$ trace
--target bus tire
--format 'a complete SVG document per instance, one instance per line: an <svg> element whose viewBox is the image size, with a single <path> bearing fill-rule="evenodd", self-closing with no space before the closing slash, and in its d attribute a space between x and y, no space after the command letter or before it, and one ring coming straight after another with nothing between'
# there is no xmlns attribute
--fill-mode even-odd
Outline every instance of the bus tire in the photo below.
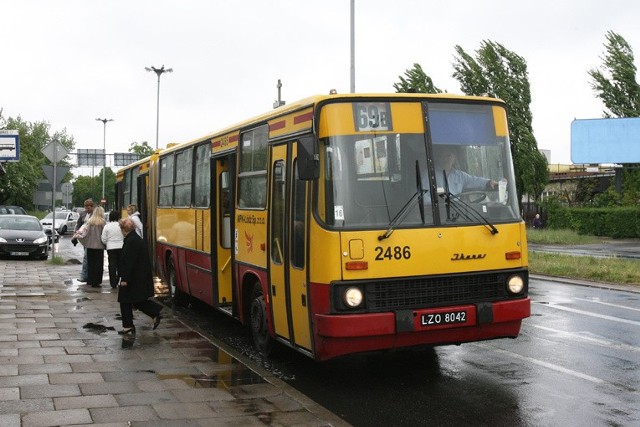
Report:
<svg viewBox="0 0 640 427"><path fill-rule="evenodd" d="M171 300L173 306L181 306L185 305L185 297L183 293L178 289L177 284L177 276L173 261L170 257L167 264L167 270L168 286L170 294Z"/></svg>
<svg viewBox="0 0 640 427"><path fill-rule="evenodd" d="M275 342L269 331L266 302L260 284L256 283L253 288L250 309L250 324L253 341L255 346L262 355L267 356L272 355Z"/></svg>

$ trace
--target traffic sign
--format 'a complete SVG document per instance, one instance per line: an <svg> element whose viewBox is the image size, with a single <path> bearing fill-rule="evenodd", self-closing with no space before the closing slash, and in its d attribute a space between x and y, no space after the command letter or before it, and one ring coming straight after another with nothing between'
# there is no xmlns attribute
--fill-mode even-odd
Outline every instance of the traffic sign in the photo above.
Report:
<svg viewBox="0 0 640 427"><path fill-rule="evenodd" d="M57 140L53 140L53 141L43 148L42 153L53 163L57 163L64 159L69 153L62 144L60 144Z"/></svg>

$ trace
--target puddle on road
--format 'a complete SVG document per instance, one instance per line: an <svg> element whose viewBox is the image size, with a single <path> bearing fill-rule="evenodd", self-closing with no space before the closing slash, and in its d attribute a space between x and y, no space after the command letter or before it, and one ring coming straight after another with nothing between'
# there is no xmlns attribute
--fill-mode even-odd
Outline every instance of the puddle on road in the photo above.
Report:
<svg viewBox="0 0 640 427"><path fill-rule="evenodd" d="M113 331L116 329L113 327L109 327L101 324L91 323L85 323L87 324L83 325L83 329L99 334L101 334L108 331Z"/></svg>
<svg viewBox="0 0 640 427"><path fill-rule="evenodd" d="M216 364L215 369L215 374L207 375L199 375L174 373L170 374L157 374L158 379L178 379L195 388L216 388L228 390L232 386L257 384L266 383L266 380L228 353L202 338L200 334L194 331L185 331L173 335L169 340L172 348L179 348L185 355L196 363L208 359Z"/></svg>
<svg viewBox="0 0 640 427"><path fill-rule="evenodd" d="M200 375L173 373L171 374L155 374L160 380L179 379L191 387L196 388L215 388L228 390L231 387L235 386L259 384L266 383L267 381L237 360L226 354L229 363L225 363L217 362L216 374L212 375Z"/></svg>

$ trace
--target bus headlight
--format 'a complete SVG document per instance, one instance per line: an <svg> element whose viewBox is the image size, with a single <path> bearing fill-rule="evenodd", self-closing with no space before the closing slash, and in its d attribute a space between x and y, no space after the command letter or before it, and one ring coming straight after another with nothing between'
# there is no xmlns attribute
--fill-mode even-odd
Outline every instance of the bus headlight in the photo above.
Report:
<svg viewBox="0 0 640 427"><path fill-rule="evenodd" d="M343 296L343 300L346 306L351 308L355 308L361 305L363 298L363 294L361 290L357 287L349 287L344 291Z"/></svg>
<svg viewBox="0 0 640 427"><path fill-rule="evenodd" d="M517 275L512 275L514 276L509 277L507 283L507 288L510 293L515 294L519 294L523 291L524 287L524 282L521 276Z"/></svg>

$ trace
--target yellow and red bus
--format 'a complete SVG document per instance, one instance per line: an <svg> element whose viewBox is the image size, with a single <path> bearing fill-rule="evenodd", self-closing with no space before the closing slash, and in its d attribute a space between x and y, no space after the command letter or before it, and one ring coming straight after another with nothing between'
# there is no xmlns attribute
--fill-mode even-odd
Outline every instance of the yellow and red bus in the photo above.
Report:
<svg viewBox="0 0 640 427"><path fill-rule="evenodd" d="M191 296L225 312L250 327L256 345L265 355L280 343L320 361L357 353L519 336L521 321L530 315L526 231L518 207L505 104L495 98L417 94L332 94L307 98L214 133L164 149L118 172L118 196L121 206L136 202L141 208L158 274L166 280L177 302Z"/></svg>

